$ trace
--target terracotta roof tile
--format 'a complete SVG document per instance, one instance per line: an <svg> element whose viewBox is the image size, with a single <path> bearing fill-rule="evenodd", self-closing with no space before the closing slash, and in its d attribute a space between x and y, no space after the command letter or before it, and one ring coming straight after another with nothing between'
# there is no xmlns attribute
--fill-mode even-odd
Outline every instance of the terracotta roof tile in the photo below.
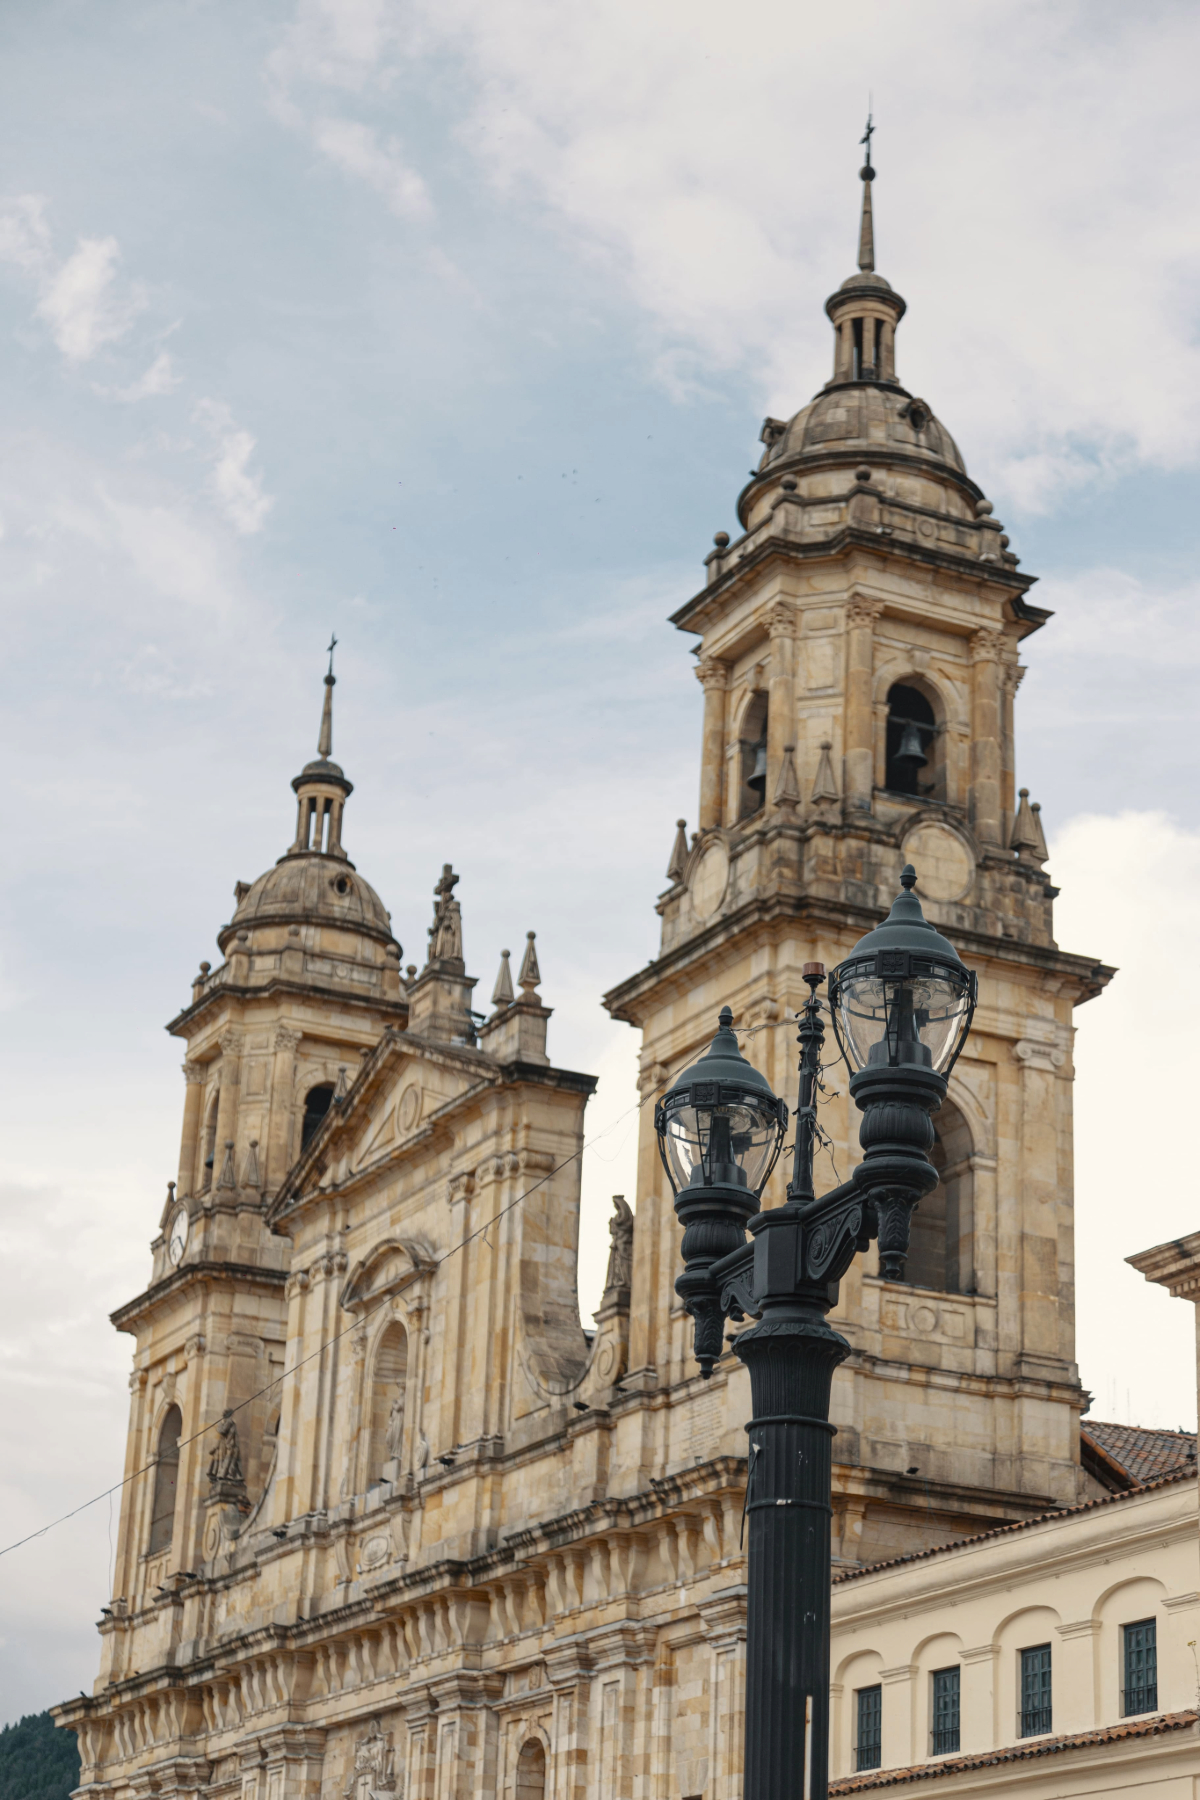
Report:
<svg viewBox="0 0 1200 1800"><path fill-rule="evenodd" d="M845 1570L833 1576L833 1586L852 1581L873 1573L923 1560L982 1543L988 1540L1029 1529L1052 1520L1076 1516L1084 1512L1120 1503L1159 1488L1196 1477L1196 1463L1189 1463L1173 1472L1154 1480L1136 1484L1123 1491L1044 1513L1028 1519L1004 1524L978 1534L958 1539L858 1568Z"/></svg>
<svg viewBox="0 0 1200 1800"><path fill-rule="evenodd" d="M1133 1482L1143 1483L1182 1469L1196 1466L1197 1434L1109 1423L1088 1418L1081 1423L1081 1437L1097 1446L1109 1460L1117 1464Z"/></svg>
<svg viewBox="0 0 1200 1800"><path fill-rule="evenodd" d="M1006 1764L1132 1739L1151 1737L1197 1726L1197 1709L1125 1720L1114 1726L1067 1736L1041 1737L980 1753L939 1758L934 1761L902 1768L871 1771L829 1782L829 1795L850 1795L880 1788L946 1777L957 1773Z"/></svg>

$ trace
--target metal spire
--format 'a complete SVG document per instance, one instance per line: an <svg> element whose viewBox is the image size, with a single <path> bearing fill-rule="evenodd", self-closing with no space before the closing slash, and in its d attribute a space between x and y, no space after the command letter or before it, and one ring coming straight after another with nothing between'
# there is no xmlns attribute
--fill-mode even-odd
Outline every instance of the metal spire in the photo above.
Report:
<svg viewBox="0 0 1200 1800"><path fill-rule="evenodd" d="M333 653L338 641L335 635L331 635L331 641L328 647L329 663L327 674L324 679L325 691L318 744L317 748L319 757L326 760L330 757L332 749L332 690L337 681L333 673Z"/></svg>
<svg viewBox="0 0 1200 1800"><path fill-rule="evenodd" d="M865 146L866 158L859 175L864 184L858 259L859 270L863 272L875 272L873 235L872 183L876 174L871 163L871 139L875 130L872 113L869 109L867 124L861 142Z"/></svg>

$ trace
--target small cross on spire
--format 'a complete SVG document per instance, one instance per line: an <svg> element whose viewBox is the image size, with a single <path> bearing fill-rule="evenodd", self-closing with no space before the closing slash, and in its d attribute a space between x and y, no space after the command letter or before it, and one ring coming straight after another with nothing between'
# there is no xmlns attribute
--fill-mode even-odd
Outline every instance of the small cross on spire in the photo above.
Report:
<svg viewBox="0 0 1200 1800"><path fill-rule="evenodd" d="M865 162L867 170L871 168L871 141L875 128L873 124L873 114L869 107L868 118L863 136L859 141L865 146L866 154Z"/></svg>
<svg viewBox="0 0 1200 1800"><path fill-rule="evenodd" d="M328 647L329 665L327 675L327 679L333 679L333 654L338 641L335 634L331 634L331 641Z"/></svg>

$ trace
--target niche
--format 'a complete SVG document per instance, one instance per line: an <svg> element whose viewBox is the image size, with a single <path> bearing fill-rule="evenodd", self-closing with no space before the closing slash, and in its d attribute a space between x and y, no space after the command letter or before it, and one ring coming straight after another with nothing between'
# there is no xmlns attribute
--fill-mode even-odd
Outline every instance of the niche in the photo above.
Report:
<svg viewBox="0 0 1200 1800"><path fill-rule="evenodd" d="M404 1424L405 1387L407 1370L407 1337L403 1325L394 1320L384 1331L376 1349L371 1393L370 1440L368 1486L383 1480L385 1462L402 1460Z"/></svg>
<svg viewBox="0 0 1200 1800"><path fill-rule="evenodd" d="M167 1549L172 1542L179 1462L179 1443L182 1427L182 1416L178 1406L171 1405L164 1416L159 1433L148 1549L151 1554Z"/></svg>
<svg viewBox="0 0 1200 1800"><path fill-rule="evenodd" d="M975 1292L974 1261L972 1143L965 1119L951 1101L946 1100L935 1116L935 1142L930 1157L939 1174L939 1183L932 1193L922 1199L912 1215L909 1251L904 1279L913 1285L951 1293Z"/></svg>

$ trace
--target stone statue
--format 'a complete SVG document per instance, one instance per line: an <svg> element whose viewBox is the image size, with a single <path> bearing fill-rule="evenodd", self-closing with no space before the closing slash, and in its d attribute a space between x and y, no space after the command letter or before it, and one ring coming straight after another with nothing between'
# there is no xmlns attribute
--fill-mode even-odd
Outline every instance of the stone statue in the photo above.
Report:
<svg viewBox="0 0 1200 1800"><path fill-rule="evenodd" d="M401 1455L403 1435L404 1415L404 1400L402 1395L397 1395L392 1402L385 1431L385 1447L387 1459L399 1461Z"/></svg>
<svg viewBox="0 0 1200 1800"><path fill-rule="evenodd" d="M418 1479L423 1479L427 1471L431 1456L429 1442L422 1428L419 1432Z"/></svg>
<svg viewBox="0 0 1200 1800"><path fill-rule="evenodd" d="M435 899L434 920L429 930L430 943L429 961L463 961L461 910L459 904L453 897L453 889L459 879L449 864L445 864L441 878L434 888Z"/></svg>
<svg viewBox="0 0 1200 1800"><path fill-rule="evenodd" d="M391 1800L397 1793L391 1736L383 1733L378 1719L373 1719L365 1735L355 1742L353 1764L343 1791L346 1800Z"/></svg>
<svg viewBox="0 0 1200 1800"><path fill-rule="evenodd" d="M207 1471L210 1482L240 1483L244 1481L237 1430L231 1409L225 1409L217 1427L218 1440L213 1449Z"/></svg>
<svg viewBox="0 0 1200 1800"><path fill-rule="evenodd" d="M629 1289L631 1284L634 1214L622 1195L613 1195L614 1215L609 1224L611 1245L605 1283L605 1292L615 1289Z"/></svg>

